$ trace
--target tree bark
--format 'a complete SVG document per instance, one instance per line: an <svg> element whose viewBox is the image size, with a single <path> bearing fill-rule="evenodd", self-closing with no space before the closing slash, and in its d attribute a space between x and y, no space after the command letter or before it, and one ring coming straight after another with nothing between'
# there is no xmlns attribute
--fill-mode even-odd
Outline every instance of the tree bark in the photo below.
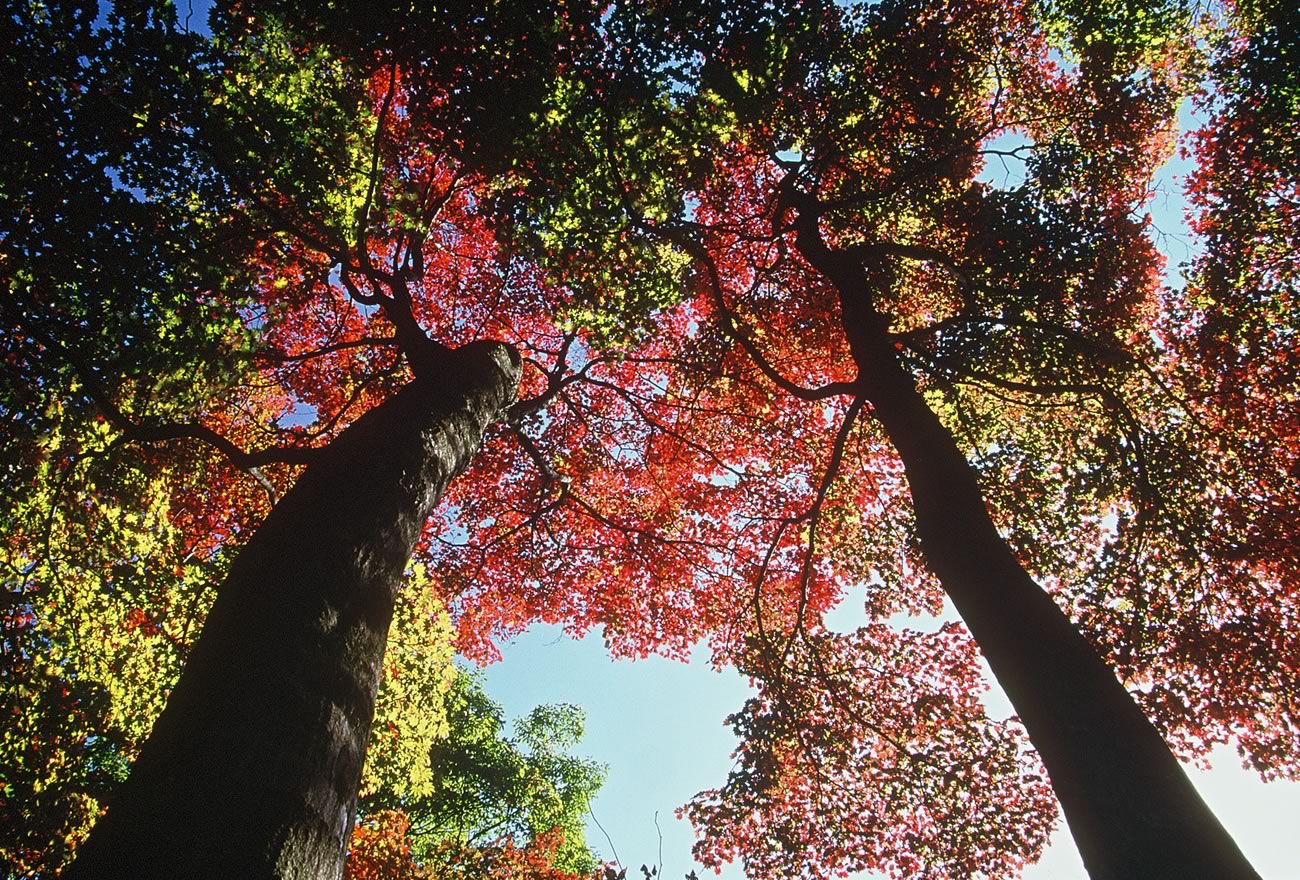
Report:
<svg viewBox="0 0 1300 880"><path fill-rule="evenodd" d="M1260 880L1256 872L1197 792L1159 734L1109 668L1050 597L1026 572L992 523L972 468L898 359L885 317L872 306L870 280L860 263L825 246L813 220L801 219L798 246L805 258L839 288L846 337L859 370L858 387L902 459L912 498L923 554L976 641L1039 752L1090 877L1094 880L1228 880Z"/></svg>
<svg viewBox="0 0 1300 880"><path fill-rule="evenodd" d="M485 430L516 397L520 359L507 345L476 342L449 355L439 376L420 378L347 428L286 494L235 560L179 682L125 784L64 878L241 878L337 879L342 873L397 586L420 532L447 485L476 453Z"/></svg>

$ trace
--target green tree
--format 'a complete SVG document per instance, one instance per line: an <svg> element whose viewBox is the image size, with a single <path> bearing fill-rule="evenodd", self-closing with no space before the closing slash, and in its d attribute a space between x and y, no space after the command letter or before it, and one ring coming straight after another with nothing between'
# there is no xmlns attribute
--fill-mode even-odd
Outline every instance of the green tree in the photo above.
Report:
<svg viewBox="0 0 1300 880"><path fill-rule="evenodd" d="M568 705L540 706L514 724L514 734L506 737L503 711L485 692L477 675L461 670L446 697L446 732L426 753L428 784L420 787L379 787L364 793L359 806L363 825L367 816L400 812L404 817L410 859L435 877L470 858L475 850L502 848L507 843L523 851L541 841L559 841L548 853L549 866L557 871L578 876L589 876L599 864L585 844L584 820L589 803L605 780L602 766L567 754L582 738L584 714L579 707ZM357 851L355 838L351 860L366 859L371 853Z"/></svg>

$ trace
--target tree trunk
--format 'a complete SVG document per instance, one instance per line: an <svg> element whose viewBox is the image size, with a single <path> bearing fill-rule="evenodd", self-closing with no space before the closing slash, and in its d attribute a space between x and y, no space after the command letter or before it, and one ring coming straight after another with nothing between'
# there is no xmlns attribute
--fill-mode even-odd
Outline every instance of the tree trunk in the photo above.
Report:
<svg viewBox="0 0 1300 880"><path fill-rule="evenodd" d="M970 631L1020 717L1042 759L1086 867L1093 880L1259 880L1256 872L1196 791L1165 743L1110 669L1049 596L1024 570L990 520L974 473L952 437L917 390L914 381L899 362L884 317L871 305L869 279L860 264L826 247L812 223L803 222L798 247L808 261L839 287L846 334L860 373L857 384L902 459L911 492L923 554Z"/></svg>
<svg viewBox="0 0 1300 880"><path fill-rule="evenodd" d="M64 878L241 878L337 878L342 872L397 586L421 530L447 485L478 450L484 430L515 397L519 373L518 356L504 344L477 343L450 354L440 377L419 379L345 429L281 500L235 561L176 687L125 784Z"/></svg>

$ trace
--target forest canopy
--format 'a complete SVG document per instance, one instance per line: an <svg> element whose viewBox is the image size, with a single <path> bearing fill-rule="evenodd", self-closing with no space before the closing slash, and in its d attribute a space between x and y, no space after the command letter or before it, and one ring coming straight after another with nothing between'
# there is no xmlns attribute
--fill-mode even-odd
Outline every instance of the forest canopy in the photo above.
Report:
<svg viewBox="0 0 1300 880"><path fill-rule="evenodd" d="M962 0L404 4L217 2L204 29L159 0L99 2L21 2L5 15L0 158L0 354L0 682L0 854L8 876L583 877L604 871L584 842L583 815L604 774L580 757L581 710L542 705L513 731L461 662L491 663L501 643L539 621L602 635L613 656L686 658L697 644L750 679L754 695L728 717L739 741L732 770L685 805L703 865L742 860L750 877L1014 877L1039 855L1061 812L1093 877L1257 877L1179 767L1228 742L1266 780L1300 774L1300 347L1297 343L1300 83L1288 4ZM1171 286L1150 213L1157 170L1179 150L1186 156L1194 256ZM825 620L851 590L865 590L865 626L836 633ZM983 660L1010 698L1015 716L992 718L980 697ZM924 627L948 605L960 620ZM992 161L1024 170L995 180Z"/></svg>

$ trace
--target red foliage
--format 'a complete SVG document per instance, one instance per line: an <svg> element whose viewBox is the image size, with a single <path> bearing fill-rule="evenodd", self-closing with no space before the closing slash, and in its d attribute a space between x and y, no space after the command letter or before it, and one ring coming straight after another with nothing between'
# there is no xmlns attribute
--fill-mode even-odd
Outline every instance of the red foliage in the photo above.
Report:
<svg viewBox="0 0 1300 880"><path fill-rule="evenodd" d="M1042 767L1025 749L1023 732L1015 722L990 722L979 700L982 684L975 646L961 627L950 623L932 634L874 624L846 635L817 633L802 643L754 648L742 661L742 668L756 678L760 690L730 722L742 741L725 787L699 794L684 811L704 835L696 854L710 865L743 857L748 870L760 876L819 877L874 869L899 878L957 878L1013 875L1036 858L1054 823L1054 801Z"/></svg>
<svg viewBox="0 0 1300 880"><path fill-rule="evenodd" d="M1171 354L1167 373L1187 404L1200 444L1194 467L1202 490L1196 501L1212 525L1203 549L1203 587L1197 591L1197 612L1179 617L1164 664L1177 685L1155 684L1149 699L1156 714L1173 719L1174 736L1184 750L1198 754L1207 742L1236 740L1245 763L1265 776L1295 778L1300 769L1296 735L1300 677L1300 394L1300 345L1293 329L1300 325L1300 180L1294 130L1300 115L1295 69L1279 59L1294 27L1294 12L1284 4L1242 4L1230 10L1234 29L1220 36L1212 70L1215 86L1200 97L1203 124L1192 136L1188 152L1198 163L1188 182L1190 221L1202 248L1191 265L1186 290L1173 291L1161 331Z"/></svg>
<svg viewBox="0 0 1300 880"><path fill-rule="evenodd" d="M413 861L408 835L410 819L401 811L381 811L365 818L353 828L344 873L345 880L419 880L429 875Z"/></svg>
<svg viewBox="0 0 1300 880"><path fill-rule="evenodd" d="M539 834L524 847L507 838L474 845L451 837L436 845L426 865L413 859L408 816L399 811L382 811L366 818L353 829L343 880L459 880L582 880L580 876L554 868L555 855L563 840L563 832L559 829Z"/></svg>

